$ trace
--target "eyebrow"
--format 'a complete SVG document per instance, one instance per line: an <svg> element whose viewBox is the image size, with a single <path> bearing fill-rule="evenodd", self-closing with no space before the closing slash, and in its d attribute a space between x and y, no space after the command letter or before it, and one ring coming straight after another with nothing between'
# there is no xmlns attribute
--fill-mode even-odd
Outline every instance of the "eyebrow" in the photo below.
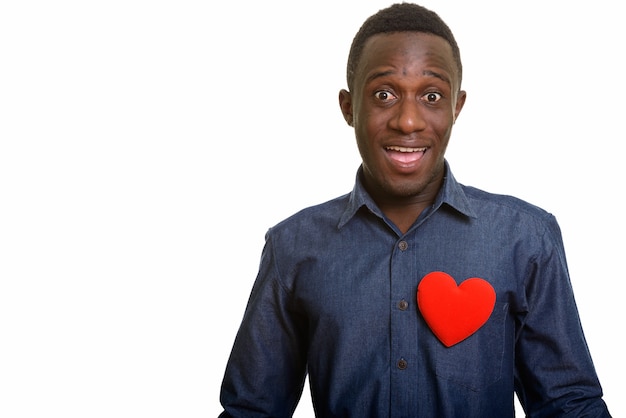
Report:
<svg viewBox="0 0 626 418"><path fill-rule="evenodd" d="M387 70L389 71L384 71L376 72L370 75L365 81L368 83L375 79L387 76L395 73L395 71L391 70Z"/></svg>
<svg viewBox="0 0 626 418"><path fill-rule="evenodd" d="M423 76L434 77L439 79L447 83L447 84L451 84L451 80L446 76L438 72L430 70L425 70L421 72ZM366 79L366 83L368 83L375 79L391 75L397 72L394 70L389 70L383 71L373 73Z"/></svg>
<svg viewBox="0 0 626 418"><path fill-rule="evenodd" d="M451 83L450 79L442 74L431 70L424 70L421 75L435 77L440 79L445 82L449 84Z"/></svg>

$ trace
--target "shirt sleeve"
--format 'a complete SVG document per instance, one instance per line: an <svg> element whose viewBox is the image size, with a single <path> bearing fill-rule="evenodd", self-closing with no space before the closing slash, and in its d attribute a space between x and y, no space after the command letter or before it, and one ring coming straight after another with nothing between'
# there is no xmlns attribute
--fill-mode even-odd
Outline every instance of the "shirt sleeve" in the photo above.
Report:
<svg viewBox="0 0 626 418"><path fill-rule="evenodd" d="M529 263L524 289L528 309L522 316L517 330L516 361L516 387L521 403L528 417L611 417L602 398L602 390L596 374L583 332L569 276L560 229L554 217L550 215L541 238L540 251Z"/></svg>
<svg viewBox="0 0 626 418"><path fill-rule="evenodd" d="M270 230L266 237L266 242L262 253L259 272L255 282L227 364L220 395L220 402L225 410L219 417L291 417L301 396L306 374L306 334L305 322L293 303L288 289L281 283Z"/></svg>

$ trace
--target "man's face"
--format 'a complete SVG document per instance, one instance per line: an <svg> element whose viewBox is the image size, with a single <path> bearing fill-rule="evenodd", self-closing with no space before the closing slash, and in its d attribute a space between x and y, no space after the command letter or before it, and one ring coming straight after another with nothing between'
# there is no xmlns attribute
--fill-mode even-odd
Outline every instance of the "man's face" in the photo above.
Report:
<svg viewBox="0 0 626 418"><path fill-rule="evenodd" d="M366 186L370 192L382 199L415 198L425 194L436 193L444 172L444 156L453 125L464 104L466 92L459 92L458 72L450 46L443 38L429 34L413 32L400 32L388 34L378 34L369 39L365 45L355 76L352 92L343 90L340 94L340 105L345 119L355 130L358 148L362 158Z"/></svg>

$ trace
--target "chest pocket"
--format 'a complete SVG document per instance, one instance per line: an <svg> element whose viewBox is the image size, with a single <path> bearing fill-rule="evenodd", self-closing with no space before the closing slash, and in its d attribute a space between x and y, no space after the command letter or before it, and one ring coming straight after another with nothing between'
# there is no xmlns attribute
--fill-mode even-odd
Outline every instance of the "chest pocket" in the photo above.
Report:
<svg viewBox="0 0 626 418"><path fill-rule="evenodd" d="M448 348L441 344L437 346L435 355L436 361L435 369L437 376L474 391L478 391L500 379L502 373L505 344L506 320L508 304L496 302L494 309L489 319L484 325L468 338Z"/></svg>

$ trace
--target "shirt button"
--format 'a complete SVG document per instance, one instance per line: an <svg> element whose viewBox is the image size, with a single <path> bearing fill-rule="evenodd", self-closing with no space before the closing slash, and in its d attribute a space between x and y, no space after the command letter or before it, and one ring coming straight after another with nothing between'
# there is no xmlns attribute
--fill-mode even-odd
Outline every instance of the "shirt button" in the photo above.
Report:
<svg viewBox="0 0 626 418"><path fill-rule="evenodd" d="M402 300L398 302L398 308L403 311L407 309L409 304L408 303L406 300Z"/></svg>
<svg viewBox="0 0 626 418"><path fill-rule="evenodd" d="M408 249L408 243L405 241L400 241L398 245L398 246L401 251L404 251Z"/></svg>
<svg viewBox="0 0 626 418"><path fill-rule="evenodd" d="M405 370L407 368L408 364L408 362L404 359L400 359L397 364L397 367L401 370Z"/></svg>

